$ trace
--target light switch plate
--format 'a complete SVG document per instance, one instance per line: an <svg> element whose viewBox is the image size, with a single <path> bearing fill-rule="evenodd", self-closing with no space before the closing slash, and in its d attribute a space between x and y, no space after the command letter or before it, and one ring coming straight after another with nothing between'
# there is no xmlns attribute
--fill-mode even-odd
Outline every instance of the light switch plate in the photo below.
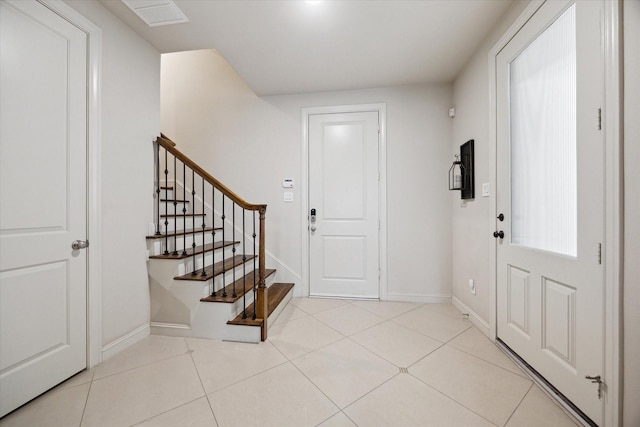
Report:
<svg viewBox="0 0 640 427"><path fill-rule="evenodd" d="M482 184L482 197L489 197L490 195L490 183L487 182Z"/></svg>

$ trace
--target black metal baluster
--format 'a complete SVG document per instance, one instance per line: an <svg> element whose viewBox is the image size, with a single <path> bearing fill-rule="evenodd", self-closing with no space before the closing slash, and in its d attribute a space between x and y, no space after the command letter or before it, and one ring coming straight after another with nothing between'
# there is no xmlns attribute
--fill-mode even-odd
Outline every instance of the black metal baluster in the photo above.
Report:
<svg viewBox="0 0 640 427"><path fill-rule="evenodd" d="M211 216L212 222L212 232L211 230L213 250L212 255L212 264L215 264L215 187L212 183L212 218ZM216 295L215 284L215 280L212 280L212 292L211 296L215 297ZM224 241L222 247L224 252ZM212 272L212 278L213 276L213 270Z"/></svg>
<svg viewBox="0 0 640 427"><path fill-rule="evenodd" d="M196 245L195 240L196 235L195 232L196 228L195 227L195 197L196 193L195 188L195 173L192 168L192 204L193 208L192 217L192 228L194 232L192 242L192 252L193 266L193 270L191 274L193 276L197 276L196 265L196 258L195 249Z"/></svg>
<svg viewBox="0 0 640 427"><path fill-rule="evenodd" d="M186 165L183 161L183 210L182 208L183 216L183 247L182 256L187 256L186 246L187 234L186 223L187 219L186 214L187 214L186 201L187 203L186 196Z"/></svg>
<svg viewBox="0 0 640 427"><path fill-rule="evenodd" d="M256 295L257 291L256 270L256 237L257 237L255 228L256 222L255 216L256 212L253 210L253 233L252 235L253 241L253 286L254 308L254 312L252 317L254 321L256 318L256 312L257 304Z"/></svg>
<svg viewBox="0 0 640 427"><path fill-rule="evenodd" d="M156 228L155 235L161 235L160 228L161 228L160 223L160 195L161 191L160 186L161 188L160 173L160 144L156 143L157 150L156 151L156 193L157 215Z"/></svg>
<svg viewBox="0 0 640 427"><path fill-rule="evenodd" d="M202 214L203 212L202 221L202 269L201 276L206 277L206 272L205 265L206 267L205 258L205 253L206 255L205 246L205 227L206 229L205 220L206 216L205 215L205 180L203 175L202 180Z"/></svg>
<svg viewBox="0 0 640 427"><path fill-rule="evenodd" d="M174 187L173 194L174 216L174 234L173 238L174 250L171 255L178 256L177 245L178 236L177 233L177 203L178 205L177 198L177 190L176 186L177 180L177 160L174 154L174 160L173 164L174 168L173 173L174 171Z"/></svg>
<svg viewBox="0 0 640 427"><path fill-rule="evenodd" d="M233 283L232 281L233 293L231 297L236 298L237 296L235 284L236 284L236 277L235 258L236 248L235 243L232 249L233 270L232 273L232 277ZM232 207L232 241L235 242L235 202L233 202Z"/></svg>
<svg viewBox="0 0 640 427"><path fill-rule="evenodd" d="M169 222L168 217L169 213L168 208L168 172L169 174L168 167L168 152L165 148L165 161L164 165L165 167L164 171L165 177L165 222L164 220L165 228L165 245L164 254L165 256L169 255L168 246L168 224Z"/></svg>
<svg viewBox="0 0 640 427"><path fill-rule="evenodd" d="M223 250L222 271L222 277L223 285L222 283L223 291L223 297L227 298L226 285L226 260L224 256L224 252ZM221 217L222 223L222 241L225 242L225 218L226 220L225 211L225 196L226 195L222 194L222 213Z"/></svg>
<svg viewBox="0 0 640 427"><path fill-rule="evenodd" d="M242 212L242 233L243 263L243 313L242 318L245 319L247 318L246 311L246 254L245 245L246 241L245 230L245 210L243 207Z"/></svg>

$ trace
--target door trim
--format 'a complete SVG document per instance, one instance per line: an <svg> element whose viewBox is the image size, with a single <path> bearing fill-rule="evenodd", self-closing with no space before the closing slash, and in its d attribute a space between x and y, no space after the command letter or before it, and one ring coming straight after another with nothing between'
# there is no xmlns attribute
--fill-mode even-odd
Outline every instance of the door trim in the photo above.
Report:
<svg viewBox="0 0 640 427"><path fill-rule="evenodd" d="M92 22L61 0L37 0L42 4L80 29L87 35L88 54L87 59L87 79L88 83L87 94L87 220L87 238L90 243L87 266L87 370L102 362L102 275L101 271L102 259L101 218L100 154L101 150L101 78L102 30Z"/></svg>
<svg viewBox="0 0 640 427"><path fill-rule="evenodd" d="M379 206L378 211L380 223L379 234L379 267L380 271L379 286L379 299L384 300L388 299L387 276L387 232L386 155L386 103L351 105L303 108L301 114L302 143L301 152L301 225L302 246L301 291L303 296L309 296L310 288L308 214L310 208L308 199L309 169L309 136L308 121L310 115L338 113L367 112L376 111L379 115L380 132L379 137L379 167L380 177L378 185Z"/></svg>
<svg viewBox="0 0 640 427"><path fill-rule="evenodd" d="M621 0L604 1L604 29L603 42L605 67L604 88L604 112L605 194L605 221L604 256L603 263L605 271L604 282L605 291L604 312L604 358L603 375L608 388L605 398L603 420L605 426L617 426L621 424L622 409L622 325L622 284L623 238L622 229L623 183L622 140L621 135L622 121L621 39L620 34ZM497 99L496 62L498 54L543 4L545 0L533 0L525 9L488 53L489 87L489 160L490 182L494 192L490 208L488 230L494 230L497 211L495 192L497 181ZM490 302L489 335L495 343L497 334L497 245L495 239L489 239Z"/></svg>

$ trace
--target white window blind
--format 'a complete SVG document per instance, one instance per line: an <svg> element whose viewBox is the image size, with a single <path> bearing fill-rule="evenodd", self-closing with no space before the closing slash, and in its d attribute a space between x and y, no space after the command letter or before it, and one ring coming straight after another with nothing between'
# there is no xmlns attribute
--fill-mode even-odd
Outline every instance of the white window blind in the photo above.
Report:
<svg viewBox="0 0 640 427"><path fill-rule="evenodd" d="M576 167L576 51L575 6L571 6L511 62L510 70L511 217L511 243L572 256L577 256L577 190Z"/></svg>

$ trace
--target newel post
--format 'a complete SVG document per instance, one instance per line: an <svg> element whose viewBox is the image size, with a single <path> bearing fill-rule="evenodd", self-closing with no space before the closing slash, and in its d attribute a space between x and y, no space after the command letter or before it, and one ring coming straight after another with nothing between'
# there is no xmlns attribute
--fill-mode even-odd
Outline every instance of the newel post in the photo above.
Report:
<svg viewBox="0 0 640 427"><path fill-rule="evenodd" d="M257 293L256 310L256 317L264 320L263 321L261 329L261 340L264 341L267 339L267 328L268 306L268 290L266 286L265 267L265 221L266 205L259 208L259 280Z"/></svg>

